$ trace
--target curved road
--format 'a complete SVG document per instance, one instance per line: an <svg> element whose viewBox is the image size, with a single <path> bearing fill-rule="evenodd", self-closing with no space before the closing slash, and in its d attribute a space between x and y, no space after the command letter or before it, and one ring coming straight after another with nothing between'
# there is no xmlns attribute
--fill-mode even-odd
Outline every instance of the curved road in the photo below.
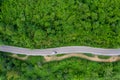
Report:
<svg viewBox="0 0 120 80"><path fill-rule="evenodd" d="M77 53L89 53L97 55L113 56L115 56L120 55L120 49L110 49L96 48L84 46L75 46L61 47L55 48L41 49L31 49L18 47L10 46L1 45L3 46L0 46L0 51L5 52L7 52L15 54L20 54L31 55L35 56L38 55L45 56L49 55L62 54Z"/></svg>

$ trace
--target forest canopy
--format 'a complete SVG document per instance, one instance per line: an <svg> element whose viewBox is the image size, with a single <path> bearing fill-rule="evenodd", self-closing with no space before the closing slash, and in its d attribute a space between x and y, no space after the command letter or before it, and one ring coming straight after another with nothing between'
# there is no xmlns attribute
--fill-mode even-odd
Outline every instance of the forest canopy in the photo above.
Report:
<svg viewBox="0 0 120 80"><path fill-rule="evenodd" d="M9 45L32 48L45 48L63 46L73 46L71 45L78 46L83 46L81 45L88 46L99 47L112 48L116 48L120 47L120 0L0 0L0 41L2 44Z"/></svg>
<svg viewBox="0 0 120 80"><path fill-rule="evenodd" d="M120 0L0 0L0 45L9 45L22 47L33 48L44 48L64 46L90 46L94 47L115 48L120 48ZM29 56L27 60L23 61L15 58L10 57L10 53L8 53L0 52L0 80L56 80L54 79L61 80L120 80L120 62L108 63L106 63L94 62L79 58L75 57L67 59L60 61L45 62L43 57L41 56ZM104 58L107 56L100 56L98 57ZM25 55L17 55L21 57ZM91 55L90 53L89 56Z"/></svg>

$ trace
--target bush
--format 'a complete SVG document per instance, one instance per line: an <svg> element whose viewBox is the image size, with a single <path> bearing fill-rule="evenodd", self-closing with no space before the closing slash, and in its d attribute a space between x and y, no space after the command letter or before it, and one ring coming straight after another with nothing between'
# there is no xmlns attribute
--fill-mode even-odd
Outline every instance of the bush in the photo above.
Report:
<svg viewBox="0 0 120 80"><path fill-rule="evenodd" d="M111 0L113 1L107 0L58 0L9 0L5 0L2 2L0 16L1 23L0 21L0 37L3 43L7 45L12 45L24 47L35 48L41 48L56 47L61 46L78 45L91 46L100 47L113 48L120 47L120 10L119 12L120 4L119 6L120 2L119 0Z"/></svg>
<svg viewBox="0 0 120 80"><path fill-rule="evenodd" d="M7 56L3 53L0 53L0 80L56 80L54 79L61 80L80 80L78 79L85 80L119 80L120 78L119 73L120 75L120 70L119 65L120 67L120 62L110 63L103 63L88 61L83 59L72 57L74 58L65 59L61 61L55 61L46 63L42 62L42 57L31 57L29 60L23 61L18 60Z"/></svg>

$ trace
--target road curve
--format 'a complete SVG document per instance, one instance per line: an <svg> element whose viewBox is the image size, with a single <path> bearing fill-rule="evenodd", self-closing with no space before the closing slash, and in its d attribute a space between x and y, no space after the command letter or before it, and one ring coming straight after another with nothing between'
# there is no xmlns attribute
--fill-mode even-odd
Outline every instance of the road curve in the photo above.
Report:
<svg viewBox="0 0 120 80"><path fill-rule="evenodd" d="M3 46L0 46L0 51L5 52L7 52L15 54L21 54L28 55L37 56L38 55L45 56L49 55L62 54L77 53L89 53L97 55L113 56L117 56L120 55L120 49L111 49L97 48L90 47L84 46L75 46L61 47L55 48L41 49L31 49L18 47L10 46L1 45Z"/></svg>

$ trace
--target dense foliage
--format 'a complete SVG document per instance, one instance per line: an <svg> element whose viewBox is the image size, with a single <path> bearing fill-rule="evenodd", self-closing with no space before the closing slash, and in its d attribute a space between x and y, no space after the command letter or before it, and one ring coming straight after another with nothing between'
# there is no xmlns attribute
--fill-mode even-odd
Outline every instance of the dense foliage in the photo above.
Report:
<svg viewBox="0 0 120 80"><path fill-rule="evenodd" d="M120 71L120 67L119 69L120 63L120 62L112 63L103 63L93 62L78 58L71 58L60 61L56 61L48 63L44 63L42 57L31 57L26 61L22 61L12 58L11 58L7 56L2 53L0 56L3 56L0 59L0 80L120 80L120 75L119 77Z"/></svg>
<svg viewBox="0 0 120 80"><path fill-rule="evenodd" d="M23 47L36 48L43 48L52 47L63 46L78 45L82 45L100 47L113 48L120 47L120 0L69 0L0 0L4 2L2 2L0 16L0 42L1 42L8 45L14 45Z"/></svg>
<svg viewBox="0 0 120 80"><path fill-rule="evenodd" d="M90 46L110 48L116 48L120 47L120 0L0 0L0 45L4 44L7 45L11 45L23 47L34 48L45 48L63 46L69 46L73 45L75 46L79 45ZM71 58L60 61L57 61L46 63L43 62L43 57L31 57L27 60L26 61L22 61L9 57L4 53L0 52L0 80L120 80L120 70L119 65L120 67L120 62L112 63L101 63L93 62L78 58Z"/></svg>

